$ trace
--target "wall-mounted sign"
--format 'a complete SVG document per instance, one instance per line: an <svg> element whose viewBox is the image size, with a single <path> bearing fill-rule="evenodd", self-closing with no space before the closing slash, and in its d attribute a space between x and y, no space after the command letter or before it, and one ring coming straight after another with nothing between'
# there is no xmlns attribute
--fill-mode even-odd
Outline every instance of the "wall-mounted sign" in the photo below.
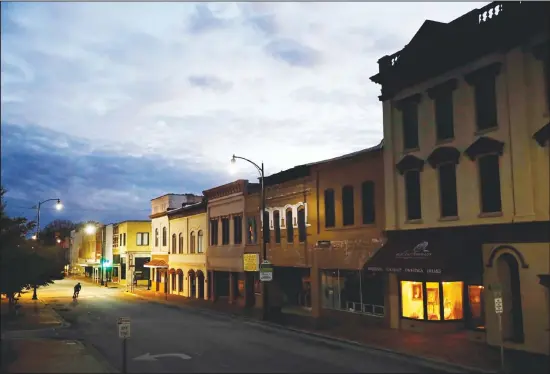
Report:
<svg viewBox="0 0 550 374"><path fill-rule="evenodd" d="M245 272L255 272L259 271L259 254L257 253L245 253L247 254L243 254L243 268Z"/></svg>
<svg viewBox="0 0 550 374"><path fill-rule="evenodd" d="M431 257L432 254L427 248L429 244L427 241L423 241L410 250L403 251L396 254L396 258L403 259L423 259Z"/></svg>

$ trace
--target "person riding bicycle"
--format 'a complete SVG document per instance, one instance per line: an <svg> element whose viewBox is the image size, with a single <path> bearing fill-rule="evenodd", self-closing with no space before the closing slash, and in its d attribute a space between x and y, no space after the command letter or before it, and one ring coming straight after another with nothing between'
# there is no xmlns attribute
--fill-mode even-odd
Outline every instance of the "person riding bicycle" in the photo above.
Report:
<svg viewBox="0 0 550 374"><path fill-rule="evenodd" d="M78 296L81 289L81 285L79 281L74 287L74 290L73 299L76 299Z"/></svg>

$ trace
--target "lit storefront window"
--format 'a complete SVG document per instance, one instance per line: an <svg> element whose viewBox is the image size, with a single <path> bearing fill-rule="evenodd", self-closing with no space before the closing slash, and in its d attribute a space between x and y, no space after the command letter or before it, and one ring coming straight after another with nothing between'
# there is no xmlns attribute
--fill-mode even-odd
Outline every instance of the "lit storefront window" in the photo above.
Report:
<svg viewBox="0 0 550 374"><path fill-rule="evenodd" d="M439 286L439 282L426 282L427 302L427 308L428 320L441 320L440 311L440 304Z"/></svg>
<svg viewBox="0 0 550 374"><path fill-rule="evenodd" d="M402 316L408 318L420 319L424 319L424 307L422 286L422 282L401 281L402 307Z"/></svg>
<svg viewBox="0 0 550 374"><path fill-rule="evenodd" d="M402 317L422 320L426 318L431 321L450 320L460 320L464 319L463 299L463 282L459 281L455 282L425 282L401 281L401 295ZM423 291L425 286L426 295L424 298Z"/></svg>
<svg viewBox="0 0 550 374"><path fill-rule="evenodd" d="M463 319L463 282L443 282L444 308L444 316L445 320L459 320Z"/></svg>
<svg viewBox="0 0 550 374"><path fill-rule="evenodd" d="M471 326L476 329L485 329L484 296L484 287L480 285L469 285L468 288L468 297L470 314Z"/></svg>

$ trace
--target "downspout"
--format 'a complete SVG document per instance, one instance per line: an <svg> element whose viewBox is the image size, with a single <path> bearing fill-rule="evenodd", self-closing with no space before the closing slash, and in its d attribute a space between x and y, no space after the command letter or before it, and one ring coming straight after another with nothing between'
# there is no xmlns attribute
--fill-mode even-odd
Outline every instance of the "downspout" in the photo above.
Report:
<svg viewBox="0 0 550 374"><path fill-rule="evenodd" d="M516 202L515 195L516 191L514 183L514 170L513 149L512 124L511 115L510 113L511 103L509 85L507 79L505 79L505 86L507 103L508 131L509 135L510 161L511 165L510 170L511 176L513 213L512 223L514 222L516 217ZM506 78L508 77L508 73L509 71L506 63L506 72L505 70ZM498 120L498 104L497 106L497 122ZM501 192L501 200L502 198L502 190ZM496 78L495 80L495 87L496 85ZM499 172L500 175L500 169Z"/></svg>

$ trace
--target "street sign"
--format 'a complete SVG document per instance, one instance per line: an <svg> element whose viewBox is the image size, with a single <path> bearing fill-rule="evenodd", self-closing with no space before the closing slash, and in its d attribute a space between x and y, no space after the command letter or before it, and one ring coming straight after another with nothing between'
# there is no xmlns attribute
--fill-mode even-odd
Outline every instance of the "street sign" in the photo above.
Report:
<svg viewBox="0 0 550 374"><path fill-rule="evenodd" d="M269 261L265 260L264 260L260 266L260 281L264 282L268 282L273 280L273 266Z"/></svg>
<svg viewBox="0 0 550 374"><path fill-rule="evenodd" d="M128 339L131 335L130 322L130 318L128 317L119 317L117 322L119 335L119 338L124 339Z"/></svg>
<svg viewBox="0 0 550 374"><path fill-rule="evenodd" d="M257 253L245 253L247 254L243 254L243 270L246 272L254 272L259 271L259 254Z"/></svg>
<svg viewBox="0 0 550 374"><path fill-rule="evenodd" d="M503 312L503 307L502 298L500 297L494 299L495 308L495 312L498 314L502 314Z"/></svg>

